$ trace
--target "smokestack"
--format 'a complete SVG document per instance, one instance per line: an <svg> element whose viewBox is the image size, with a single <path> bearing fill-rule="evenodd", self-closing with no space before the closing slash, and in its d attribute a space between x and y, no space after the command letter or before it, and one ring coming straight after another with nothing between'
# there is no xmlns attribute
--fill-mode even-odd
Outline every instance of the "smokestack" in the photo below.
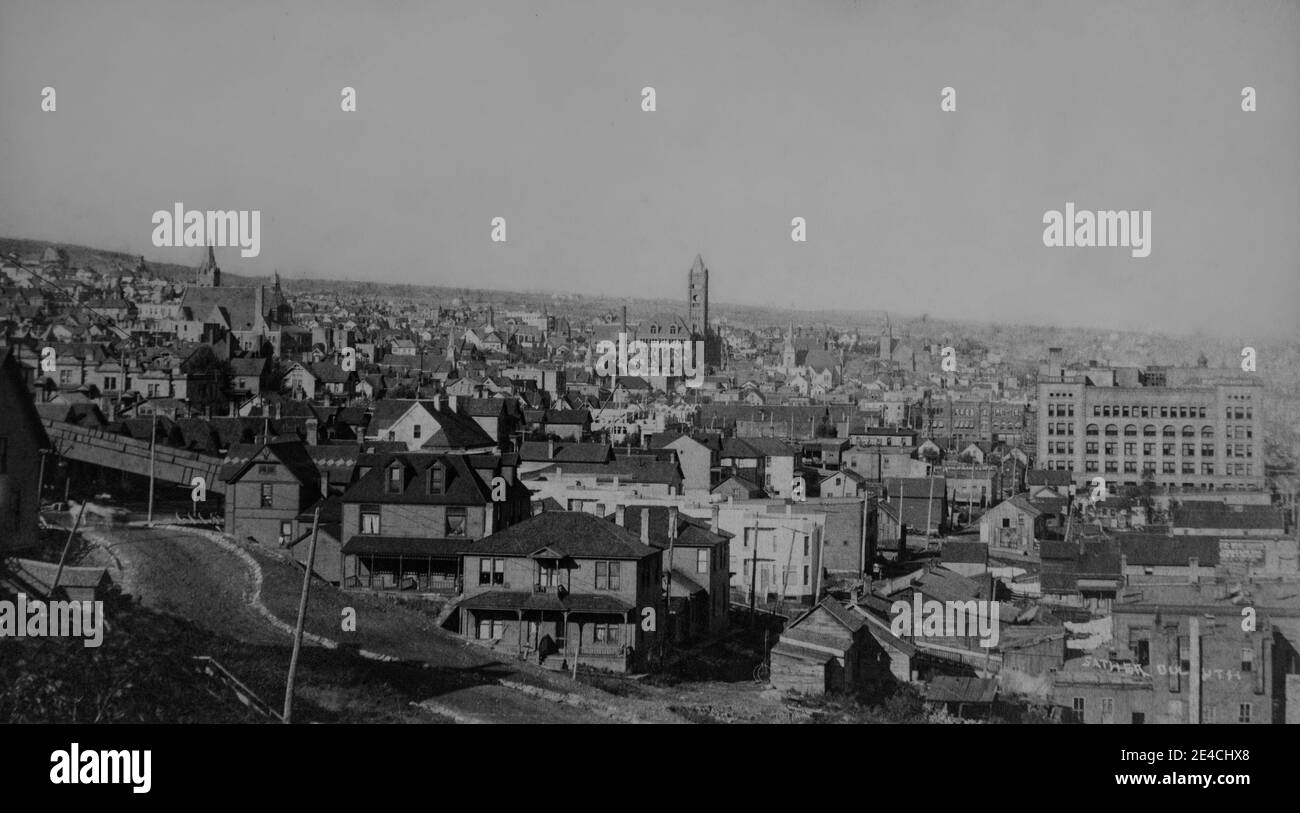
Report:
<svg viewBox="0 0 1300 813"><path fill-rule="evenodd" d="M645 545L650 545L650 529L649 522L650 506L641 506L641 540Z"/></svg>
<svg viewBox="0 0 1300 813"><path fill-rule="evenodd" d="M617 525L621 527L626 527L626 507L622 504L617 504L615 512L615 520Z"/></svg>

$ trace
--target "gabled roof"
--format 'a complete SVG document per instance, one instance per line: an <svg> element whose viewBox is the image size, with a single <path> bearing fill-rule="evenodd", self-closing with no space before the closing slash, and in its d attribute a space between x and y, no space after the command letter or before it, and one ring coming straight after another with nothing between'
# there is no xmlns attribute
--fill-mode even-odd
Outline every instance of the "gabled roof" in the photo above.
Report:
<svg viewBox="0 0 1300 813"><path fill-rule="evenodd" d="M304 485L319 482L319 473L311 457L306 450L306 445L300 441L264 443L256 447L246 458L242 458L243 450L230 449L220 475L225 482L237 482L262 455L263 449L273 458L286 466L293 477Z"/></svg>
<svg viewBox="0 0 1300 813"><path fill-rule="evenodd" d="M863 627L866 623L865 619L845 607L835 598L827 595L820 603L801 614L786 626L786 635L797 628L808 618L819 611L827 613L833 620L850 633L855 633Z"/></svg>

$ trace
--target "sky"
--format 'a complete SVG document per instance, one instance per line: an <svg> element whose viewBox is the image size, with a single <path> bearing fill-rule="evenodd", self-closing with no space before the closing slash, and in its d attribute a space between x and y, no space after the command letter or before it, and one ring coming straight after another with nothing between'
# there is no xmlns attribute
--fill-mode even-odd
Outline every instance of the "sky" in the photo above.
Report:
<svg viewBox="0 0 1300 813"><path fill-rule="evenodd" d="M698 252L710 267L713 303L869 309L995 321L1235 335L1295 330L1300 294L1300 1L1202 2L785 2L698 0L691 2L191 2L0 0L0 235L55 240L197 265L202 249L153 247L151 214L172 208L261 210L261 254L245 260L234 248L216 251L220 266L236 273L391 282L685 299L687 270ZM1087 210L1150 210L1151 256L1136 259L1128 249L1044 247L1044 213L1070 203ZM357 90L356 113L339 109L344 86ZM493 217L506 218L506 243L490 240ZM791 241L793 217L806 218L807 242ZM1240 110L1245 85L1256 88L1257 111ZM942 88L956 90L956 111L940 110ZM40 110L45 86L56 88L56 111ZM640 109L645 86L656 88L656 111Z"/></svg>

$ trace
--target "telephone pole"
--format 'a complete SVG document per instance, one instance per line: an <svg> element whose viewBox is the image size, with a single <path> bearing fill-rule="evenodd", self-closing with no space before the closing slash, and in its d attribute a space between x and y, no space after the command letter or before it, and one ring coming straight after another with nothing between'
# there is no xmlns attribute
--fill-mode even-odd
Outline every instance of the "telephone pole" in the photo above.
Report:
<svg viewBox="0 0 1300 813"><path fill-rule="evenodd" d="M314 558L316 552L321 506L318 502L313 514L312 533L299 605L285 695L283 714L283 722L287 724L291 722L292 707L297 665L303 636L311 579L314 568Z"/></svg>

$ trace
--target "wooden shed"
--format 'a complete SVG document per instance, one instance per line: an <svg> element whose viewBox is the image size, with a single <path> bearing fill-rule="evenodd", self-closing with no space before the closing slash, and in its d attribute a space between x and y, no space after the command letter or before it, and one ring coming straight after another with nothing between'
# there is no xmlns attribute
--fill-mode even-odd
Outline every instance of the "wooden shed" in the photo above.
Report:
<svg viewBox="0 0 1300 813"><path fill-rule="evenodd" d="M844 607L834 598L828 597L789 624L771 653L771 683L776 689L812 694L851 689L864 678L858 662L866 648L866 639L869 635L865 619Z"/></svg>

